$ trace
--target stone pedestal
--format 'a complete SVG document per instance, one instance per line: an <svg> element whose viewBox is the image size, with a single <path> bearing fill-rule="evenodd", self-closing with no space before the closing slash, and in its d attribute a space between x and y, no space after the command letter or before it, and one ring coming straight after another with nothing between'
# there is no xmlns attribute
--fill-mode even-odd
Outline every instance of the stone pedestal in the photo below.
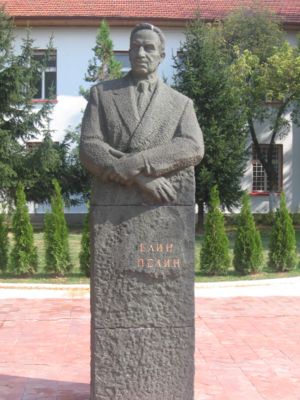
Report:
<svg viewBox="0 0 300 400"><path fill-rule="evenodd" d="M92 329L91 352L91 400L193 400L194 362L194 205L143 206L101 205L92 207L91 214L92 269L91 294Z"/></svg>

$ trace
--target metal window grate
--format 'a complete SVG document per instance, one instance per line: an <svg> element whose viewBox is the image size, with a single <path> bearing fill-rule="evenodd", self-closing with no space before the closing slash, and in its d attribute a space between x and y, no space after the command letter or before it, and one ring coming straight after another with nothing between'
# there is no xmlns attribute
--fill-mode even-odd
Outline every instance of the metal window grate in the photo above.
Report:
<svg viewBox="0 0 300 400"><path fill-rule="evenodd" d="M258 158L256 150L253 145L253 159L252 157L253 175L252 190L255 192L268 192L270 189L270 184L266 174L261 163ZM282 191L282 145L274 145L272 156L272 163L274 168L275 174L275 191ZM266 159L269 146L268 144L261 144L260 149Z"/></svg>

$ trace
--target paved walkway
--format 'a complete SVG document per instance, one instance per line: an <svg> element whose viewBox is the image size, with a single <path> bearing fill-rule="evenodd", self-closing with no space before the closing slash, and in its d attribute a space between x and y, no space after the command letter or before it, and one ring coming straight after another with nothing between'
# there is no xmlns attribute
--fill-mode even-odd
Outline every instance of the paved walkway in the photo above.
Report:
<svg viewBox="0 0 300 400"><path fill-rule="evenodd" d="M196 353L195 400L300 400L300 283L298 279L291 279L270 282L213 284L196 285ZM6 286L0 285L0 400L89 400L89 304L87 287L73 287L69 290L56 288L56 290ZM271 286L277 290L271 295L266 295L271 291Z"/></svg>

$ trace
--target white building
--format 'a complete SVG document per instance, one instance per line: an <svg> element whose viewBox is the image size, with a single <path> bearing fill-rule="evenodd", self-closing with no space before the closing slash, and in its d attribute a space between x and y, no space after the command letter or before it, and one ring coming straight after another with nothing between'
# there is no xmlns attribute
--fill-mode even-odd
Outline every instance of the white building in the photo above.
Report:
<svg viewBox="0 0 300 400"><path fill-rule="evenodd" d="M127 54L131 29L138 22L150 22L162 28L166 37L166 57L160 68L161 75L171 82L173 74L173 57L177 52L184 37L185 24L200 10L200 14L208 21L222 18L227 13L235 8L252 3L252 0L225 0L221 1L189 0L163 0L156 2L149 0L101 0L71 0L67 2L60 0L0 0L4 4L6 12L14 17L17 28L17 44L20 44L27 25L31 26L31 36L35 40L34 45L40 52L46 49L51 35L55 51L49 68L42 77L40 91L36 103L47 101L47 88L52 82L56 87L56 97L53 114L52 127L54 131L53 140L62 140L67 127L74 127L80 122L86 101L79 95L79 86L88 86L84 81L84 76L87 70L88 62L92 57L92 49L95 44L96 32L102 19L105 18L109 24L117 58L124 62L124 68L128 67ZM300 158L298 154L300 149L300 128L291 124L291 129L287 136L277 142L278 176L278 187L286 192L288 204L292 212L300 212ZM268 212L268 198L266 178L259 162L250 158L243 182L243 186L252 196L252 207L254 212ZM263 0L264 4L272 9L283 18L288 40L296 45L296 36L300 28L300 1L288 0ZM268 127L262 127L262 142L268 143Z"/></svg>

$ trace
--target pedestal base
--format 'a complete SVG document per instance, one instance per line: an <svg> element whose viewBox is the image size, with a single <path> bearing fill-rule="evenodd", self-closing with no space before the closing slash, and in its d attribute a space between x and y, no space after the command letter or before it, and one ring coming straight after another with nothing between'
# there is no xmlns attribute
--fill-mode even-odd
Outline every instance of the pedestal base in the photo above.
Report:
<svg viewBox="0 0 300 400"><path fill-rule="evenodd" d="M94 206L91 211L92 268L91 291L92 331L91 350L92 354L91 369L91 400L193 400L194 362L194 206Z"/></svg>

